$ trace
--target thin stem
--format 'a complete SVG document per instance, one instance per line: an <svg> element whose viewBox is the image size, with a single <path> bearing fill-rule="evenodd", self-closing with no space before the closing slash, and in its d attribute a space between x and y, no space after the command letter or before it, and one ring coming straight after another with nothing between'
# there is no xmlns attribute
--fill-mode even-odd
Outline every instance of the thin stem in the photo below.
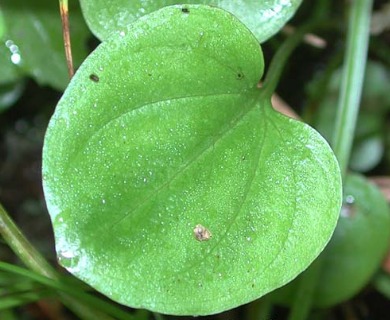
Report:
<svg viewBox="0 0 390 320"><path fill-rule="evenodd" d="M308 98L308 100L303 109L303 113L302 118L306 123L312 124L314 120L314 117L320 104L320 102L324 100L327 94L330 81L334 72L341 64L343 57L342 52L337 52L331 56L331 57L326 63L326 68L323 73L320 80L316 82L312 92Z"/></svg>
<svg viewBox="0 0 390 320"><path fill-rule="evenodd" d="M91 319L112 319L104 314L109 314L116 319L127 320L133 320L134 318L132 315L118 308L114 305L110 303L88 294L79 289L74 286L69 284L65 281L54 280L32 272L26 269L0 261L0 270L17 275L22 276L35 281L45 286L66 294L67 299L77 299L81 304L81 301L85 305L89 305L94 307L93 313L87 316L84 315L84 318ZM60 294L63 299L66 295ZM99 311L105 312L100 314Z"/></svg>
<svg viewBox="0 0 390 320"><path fill-rule="evenodd" d="M49 290L43 290L39 292L22 292L17 294L11 295L9 294L2 296L0 303L0 310L8 309L17 307L23 305L41 300L41 299L51 297L53 293Z"/></svg>
<svg viewBox="0 0 390 320"><path fill-rule="evenodd" d="M24 264L29 268L35 272L45 276L53 279L57 278L56 272L50 265L42 256L31 244L25 237L6 212L2 205L0 203L0 233L4 239L10 247Z"/></svg>
<svg viewBox="0 0 390 320"><path fill-rule="evenodd" d="M302 275L300 279L292 308L289 315L288 320L302 320L309 319L309 316L312 306L314 292L317 286L320 273L322 265L322 260L319 256Z"/></svg>
<svg viewBox="0 0 390 320"><path fill-rule="evenodd" d="M338 106L338 111L335 132L333 139L333 149L335 154L338 159L343 180L346 174L352 146L353 139L359 108L362 89L368 49L370 19L372 7L372 0L355 0L351 2L351 9L349 19L349 24L347 38L347 43L340 95Z"/></svg>
<svg viewBox="0 0 390 320"><path fill-rule="evenodd" d="M339 161L340 166L343 178L345 177L352 144L359 106L365 68L369 35L369 25L370 15L372 8L372 0L356 0L351 2L347 40L347 47L345 55L344 69L341 92L339 103L339 111L336 126L336 130L333 145L334 151ZM289 320L302 320L307 319L311 308L314 290L319 282L320 273L323 263L323 259L319 257L302 276L297 295L293 307L289 316Z"/></svg>
<svg viewBox="0 0 390 320"><path fill-rule="evenodd" d="M285 65L294 49L295 49L302 40L304 36L308 31L312 25L308 24L296 30L295 33L288 37L285 41L279 48L271 61L270 66L265 78L262 90L264 96L268 96L270 98L274 92L276 88Z"/></svg>
<svg viewBox="0 0 390 320"><path fill-rule="evenodd" d="M60 286L59 282L60 276L43 257L32 245L25 237L7 213L0 203L0 234L6 242L23 263L30 269L35 272L36 276L40 279L47 279L47 283L56 284ZM108 319L112 319L112 318L101 312L94 309L98 305L104 307L108 314L117 312L123 316L122 318L125 319L123 311L98 299L94 300L88 299L92 303L92 307L87 306L82 303L68 294L61 294L62 301L82 319ZM76 295L78 291L73 289L72 295ZM4 267L5 263L0 262L1 266ZM131 315L127 315L126 318L131 319ZM17 266L14 266L14 270L16 270Z"/></svg>
<svg viewBox="0 0 390 320"><path fill-rule="evenodd" d="M68 4L68 0L59 0L59 4L62 24L63 36L65 52L68 69L69 78L71 79L74 75L74 71L72 55L70 36L69 27L69 17Z"/></svg>
<svg viewBox="0 0 390 320"><path fill-rule="evenodd" d="M246 311L246 315L245 319L248 320L267 319L271 319L271 315L273 304L272 300L271 300L269 295L266 295L259 299L258 299L247 305Z"/></svg>
<svg viewBox="0 0 390 320"><path fill-rule="evenodd" d="M164 320L164 316L161 314L157 313L153 313L154 319L157 320Z"/></svg>

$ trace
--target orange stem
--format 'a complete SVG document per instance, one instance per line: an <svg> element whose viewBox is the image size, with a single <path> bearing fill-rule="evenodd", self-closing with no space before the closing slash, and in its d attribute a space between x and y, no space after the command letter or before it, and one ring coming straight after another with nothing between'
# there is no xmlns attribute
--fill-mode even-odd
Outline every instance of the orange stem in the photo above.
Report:
<svg viewBox="0 0 390 320"><path fill-rule="evenodd" d="M59 0L60 7L60 11L62 23L63 36L65 52L68 70L69 77L70 79L73 77L74 73L73 61L72 57L71 46L70 38L69 25L69 17L68 4L68 0Z"/></svg>

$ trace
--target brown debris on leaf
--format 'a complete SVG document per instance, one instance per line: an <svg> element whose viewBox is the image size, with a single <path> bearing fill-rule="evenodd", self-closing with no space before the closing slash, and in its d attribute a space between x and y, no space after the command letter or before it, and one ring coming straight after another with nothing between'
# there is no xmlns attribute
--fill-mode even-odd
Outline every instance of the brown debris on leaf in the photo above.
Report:
<svg viewBox="0 0 390 320"><path fill-rule="evenodd" d="M200 224L197 224L193 230L193 233L196 240L201 241L205 241L210 239L211 237L212 236L210 231L206 228Z"/></svg>

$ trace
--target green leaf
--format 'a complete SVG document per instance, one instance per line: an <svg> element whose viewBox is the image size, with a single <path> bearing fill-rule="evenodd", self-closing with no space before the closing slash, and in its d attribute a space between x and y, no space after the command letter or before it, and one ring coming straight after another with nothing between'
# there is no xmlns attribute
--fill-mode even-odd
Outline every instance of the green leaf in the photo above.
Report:
<svg viewBox="0 0 390 320"><path fill-rule="evenodd" d="M362 172L366 172L374 168L379 164L383 157L385 148L384 143L385 113L390 106L388 96L386 85L390 76L386 71L386 67L376 62L368 61L367 66L362 95L361 110L358 117L350 163L349 165L352 170ZM333 136L334 122L337 110L337 101L341 80L341 69L337 69L333 74L325 97L318 107L315 117L314 125L319 132L329 141Z"/></svg>
<svg viewBox="0 0 390 320"><path fill-rule="evenodd" d="M25 87L25 82L21 80L18 82L0 86L0 113L7 109L11 106L20 98L24 91Z"/></svg>
<svg viewBox="0 0 390 320"><path fill-rule="evenodd" d="M314 295L313 304L317 307L329 307L350 299L366 286L374 274L378 270L387 251L390 238L390 214L387 202L380 190L360 175L349 175L346 180L344 203L339 221L332 239L320 257L323 261L322 272L319 278L321 280ZM295 289L300 278L273 294L274 300L287 304L291 303L294 296Z"/></svg>
<svg viewBox="0 0 390 320"><path fill-rule="evenodd" d="M23 73L14 63L12 63L10 50L6 47L7 46L2 44L0 47L0 85L9 85L10 83L14 83L16 82L22 77Z"/></svg>
<svg viewBox="0 0 390 320"><path fill-rule="evenodd" d="M17 101L23 93L25 85L25 81L22 80L23 75L23 71L18 68L12 61L11 58L12 54L7 46L7 42L0 46L0 109L0 113L7 109Z"/></svg>
<svg viewBox="0 0 390 320"><path fill-rule="evenodd" d="M379 164L384 154L384 138L380 134L376 134L369 137L366 137L360 141L356 141L354 145L353 151L351 155L350 164L351 169L360 172L366 172L373 168Z"/></svg>
<svg viewBox="0 0 390 320"><path fill-rule="evenodd" d="M228 0L167 0L156 0L152 1L138 0L133 1L123 0L80 0L84 16L92 32L102 41L108 38L111 33L118 33L126 29L128 25L140 17L165 6L177 4L201 4L217 6L230 12L243 22L255 35L260 43L265 41L279 31L294 14L303 0L238 0L234 1Z"/></svg>
<svg viewBox="0 0 390 320"><path fill-rule="evenodd" d="M381 271L377 273L373 280L374 285L377 290L388 299L390 299L390 276L387 272L383 271Z"/></svg>
<svg viewBox="0 0 390 320"><path fill-rule="evenodd" d="M4 271L11 274L15 277L23 277L27 280L31 280L43 286L48 290L53 290L57 292L65 304L69 304L69 298L73 297L79 301L85 306L93 308L95 315L99 315L99 319L112 319L107 316L111 316L119 320L129 320L138 319L138 318L101 298L95 297L87 293L81 285L72 279L74 278L67 279L67 277L60 277L55 280L21 267L0 261L0 271ZM92 319L94 316L88 313L87 319ZM66 293L66 295L61 294L61 292Z"/></svg>
<svg viewBox="0 0 390 320"><path fill-rule="evenodd" d="M283 116L272 109L269 97L264 97L257 85L263 71L263 56L257 41L247 28L233 16L223 10L206 6L188 5L165 8L142 18L125 31L102 43L86 60L76 74L58 105L49 126L45 140L43 156L43 174L45 195L55 232L57 253L61 264L78 277L113 299L123 304L169 314L209 314L219 312L253 300L291 280L314 260L331 237L341 205L341 182L335 157L322 137L307 125Z"/></svg>
<svg viewBox="0 0 390 320"><path fill-rule="evenodd" d="M0 52L5 49L8 53L7 66L1 65L1 69L5 67L11 69L16 65L23 73L33 77L36 81L42 85L49 85L57 89L62 90L66 87L69 81L65 56L58 2L50 0L36 0L32 1L16 0L3 0L1 4L4 12L5 23L7 28L4 38L5 48L3 47ZM89 35L89 31L84 22L80 11L77 6L70 6L70 29L72 40L73 58L77 67L83 61L87 54L86 44L86 40Z"/></svg>
<svg viewBox="0 0 390 320"><path fill-rule="evenodd" d="M368 110L372 112L382 113L388 110L390 106L390 97L388 93L388 87L387 85L390 81L390 73L386 65L381 63L368 60L366 67L362 95L361 108L364 110ZM338 69L332 77L329 90L332 93L338 94L340 86L342 69Z"/></svg>
<svg viewBox="0 0 390 320"><path fill-rule="evenodd" d="M0 9L0 40L2 40L4 36L5 32L5 27L4 18L1 8Z"/></svg>

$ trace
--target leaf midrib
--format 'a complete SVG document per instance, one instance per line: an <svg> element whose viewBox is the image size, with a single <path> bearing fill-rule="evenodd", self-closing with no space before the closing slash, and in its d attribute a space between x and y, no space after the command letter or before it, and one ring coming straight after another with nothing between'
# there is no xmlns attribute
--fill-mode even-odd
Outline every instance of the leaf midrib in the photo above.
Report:
<svg viewBox="0 0 390 320"><path fill-rule="evenodd" d="M167 181L162 184L157 188L152 190L145 198L145 199L140 201L139 204L123 217L112 224L108 227L111 229L117 224L120 224L125 219L144 205L150 200L157 195L182 174L195 163L198 158L199 158L212 148L220 140L232 130L236 127L236 126L245 116L248 113L257 105L254 104L246 110L242 109L242 111L235 117L234 121L227 126L218 134L214 135L212 140L201 150L192 157L186 161L179 167L177 169L176 173L171 176ZM203 99L203 96L199 97Z"/></svg>

